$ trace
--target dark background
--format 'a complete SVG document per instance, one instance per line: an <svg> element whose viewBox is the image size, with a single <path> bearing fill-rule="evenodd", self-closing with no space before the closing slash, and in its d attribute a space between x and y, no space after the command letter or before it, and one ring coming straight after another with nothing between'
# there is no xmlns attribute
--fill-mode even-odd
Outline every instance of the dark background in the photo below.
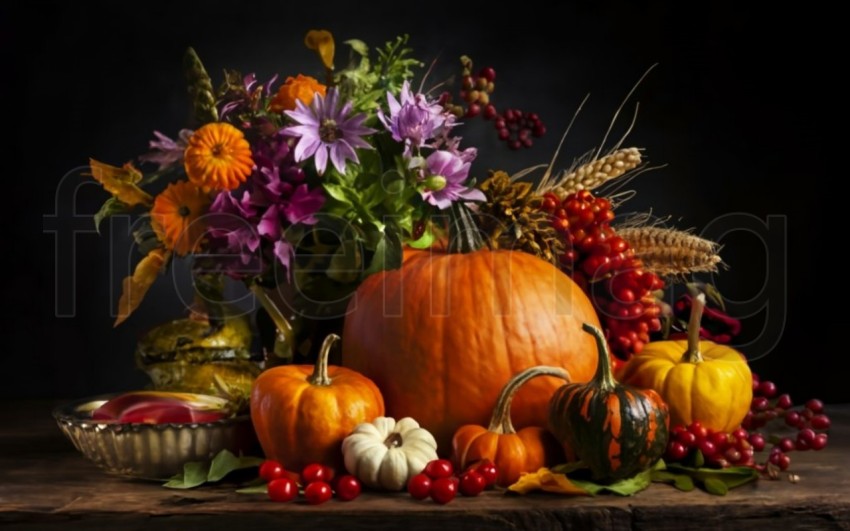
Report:
<svg viewBox="0 0 850 531"><path fill-rule="evenodd" d="M409 33L418 58L440 64L431 80L443 80L463 52L498 71L495 103L541 113L551 133L520 157L505 150L481 122L464 132L469 144L479 145L478 176L490 168L520 169L549 159L566 124L586 92L592 96L570 135L559 168L598 145L619 102L649 65L660 63L638 89L613 136L621 134L637 100L642 111L628 145L642 146L650 162L667 166L629 183L639 193L623 209L670 215L677 226L702 231L718 216L748 214L763 221L773 214L787 221L787 236L772 234L770 257L787 242L787 282L782 281L783 267L767 269L765 247L756 236L739 231L721 238L728 269L714 280L728 298L741 301L757 297L767 275L773 312L746 319L747 341L758 338L762 329L782 331L774 348L760 344L740 347L753 361L754 370L770 377L799 401L815 395L831 402L850 402L850 392L838 367L844 335L838 315L825 309L824 295L841 301L840 240L824 233L839 222L841 205L830 185L846 177L839 148L846 95L834 76L843 60L834 57L840 35L830 28L838 17L812 10L786 12L702 2L689 9L658 2L568 3L556 8L523 0L502 11L493 3L467 8L464 2L441 3L271 2L257 4L211 1L189 5L159 2L31 5L23 16L2 13L2 52L8 65L1 101L10 119L12 169L1 178L10 194L6 233L22 243L2 253L12 267L4 287L9 312L0 397L73 397L143 386L145 379L133 366L133 342L147 327L181 314L180 289L166 279L159 282L135 316L117 330L110 326L129 252L125 225L115 224L104 238L92 233L90 217L105 196L95 185L81 185L80 168L90 156L119 165L143 152L154 128L173 136L185 123L188 113L180 62L185 46L194 46L215 78L224 66L259 75L317 73L317 62L301 45L305 30L320 26L335 32L339 57L344 57L343 39L358 37L375 46L401 33ZM785 308L787 322L778 321L776 308Z"/></svg>

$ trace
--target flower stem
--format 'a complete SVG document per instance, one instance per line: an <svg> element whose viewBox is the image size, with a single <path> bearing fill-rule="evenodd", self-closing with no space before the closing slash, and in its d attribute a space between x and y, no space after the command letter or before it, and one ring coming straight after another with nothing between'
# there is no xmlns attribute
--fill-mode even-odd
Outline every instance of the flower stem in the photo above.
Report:
<svg viewBox="0 0 850 531"><path fill-rule="evenodd" d="M275 324L277 337L276 337L274 353L276 357L280 358L280 362L291 362L293 359L294 332L290 323L273 300L268 295L265 289L261 286L257 284L251 284L250 289Z"/></svg>

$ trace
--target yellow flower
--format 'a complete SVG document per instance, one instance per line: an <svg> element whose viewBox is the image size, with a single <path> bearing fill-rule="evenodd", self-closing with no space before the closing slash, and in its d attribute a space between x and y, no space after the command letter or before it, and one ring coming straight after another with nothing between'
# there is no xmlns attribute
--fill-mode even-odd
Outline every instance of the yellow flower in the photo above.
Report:
<svg viewBox="0 0 850 531"><path fill-rule="evenodd" d="M147 206L151 204L151 196L136 185L141 181L142 174L129 163L120 168L100 162L94 159L90 159L91 174L103 187L107 191L120 201L130 206L142 205Z"/></svg>
<svg viewBox="0 0 850 531"><path fill-rule="evenodd" d="M312 102L314 96L317 92L324 97L326 94L327 87L316 80L315 78L299 74L294 78L290 76L280 88L270 103L270 109L274 112L279 112L295 109L297 99L309 106Z"/></svg>
<svg viewBox="0 0 850 531"><path fill-rule="evenodd" d="M333 62L335 50L335 44L332 34L326 30L310 30L305 37L305 45L308 49L315 50L318 54L324 65L329 70L334 70Z"/></svg>
<svg viewBox="0 0 850 531"><path fill-rule="evenodd" d="M185 153L185 170L191 182L200 187L216 190L232 190L246 180L254 165L249 144L240 130L228 123L209 123L195 131L189 140Z"/></svg>
<svg viewBox="0 0 850 531"><path fill-rule="evenodd" d="M182 181L170 185L155 198L151 213L151 218L153 229L166 248L173 250L176 254L182 256L196 250L201 242L205 231L205 226L201 218L207 211L210 201L209 195L190 182Z"/></svg>

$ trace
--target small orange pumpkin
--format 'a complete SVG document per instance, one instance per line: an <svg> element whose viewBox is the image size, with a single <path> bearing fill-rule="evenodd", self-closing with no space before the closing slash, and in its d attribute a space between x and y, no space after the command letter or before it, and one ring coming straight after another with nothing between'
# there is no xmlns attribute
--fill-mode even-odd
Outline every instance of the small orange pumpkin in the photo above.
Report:
<svg viewBox="0 0 850 531"><path fill-rule="evenodd" d="M299 471L307 464L315 462L332 466L342 471L343 459L341 448L342 441L359 424L384 415L384 401L378 388L370 379L350 369L328 365L328 356L331 346L341 338L332 333L324 341L315 365L287 365L275 367L260 374L253 384L251 399L251 415L255 430L266 457L280 462L288 470Z"/></svg>
<svg viewBox="0 0 850 531"><path fill-rule="evenodd" d="M514 376L504 387L499 396L488 427L472 424L459 427L453 438L453 460L462 471L468 466L485 459L491 460L496 466L498 472L497 485L506 486L515 483L523 472L535 472L541 467L550 466L559 460L563 460L563 453L558 442L551 433L542 427L530 426L516 432L510 419L510 406L515 393L525 383L536 376L551 376L561 378L569 382L569 373L562 368L543 366L537 366L525 370Z"/></svg>

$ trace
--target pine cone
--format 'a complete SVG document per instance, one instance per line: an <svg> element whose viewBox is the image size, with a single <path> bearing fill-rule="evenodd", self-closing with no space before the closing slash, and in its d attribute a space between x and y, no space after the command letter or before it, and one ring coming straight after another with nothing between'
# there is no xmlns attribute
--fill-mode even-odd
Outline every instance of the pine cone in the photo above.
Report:
<svg viewBox="0 0 850 531"><path fill-rule="evenodd" d="M484 233L489 239L490 247L494 249L503 248L523 251L541 258L555 264L564 249L563 242L552 226L548 214L540 209L542 197L534 194L532 184L525 182L513 182L505 172L498 171L492 173L490 177L480 184L480 188L487 197L487 201L479 206L479 225Z"/></svg>

